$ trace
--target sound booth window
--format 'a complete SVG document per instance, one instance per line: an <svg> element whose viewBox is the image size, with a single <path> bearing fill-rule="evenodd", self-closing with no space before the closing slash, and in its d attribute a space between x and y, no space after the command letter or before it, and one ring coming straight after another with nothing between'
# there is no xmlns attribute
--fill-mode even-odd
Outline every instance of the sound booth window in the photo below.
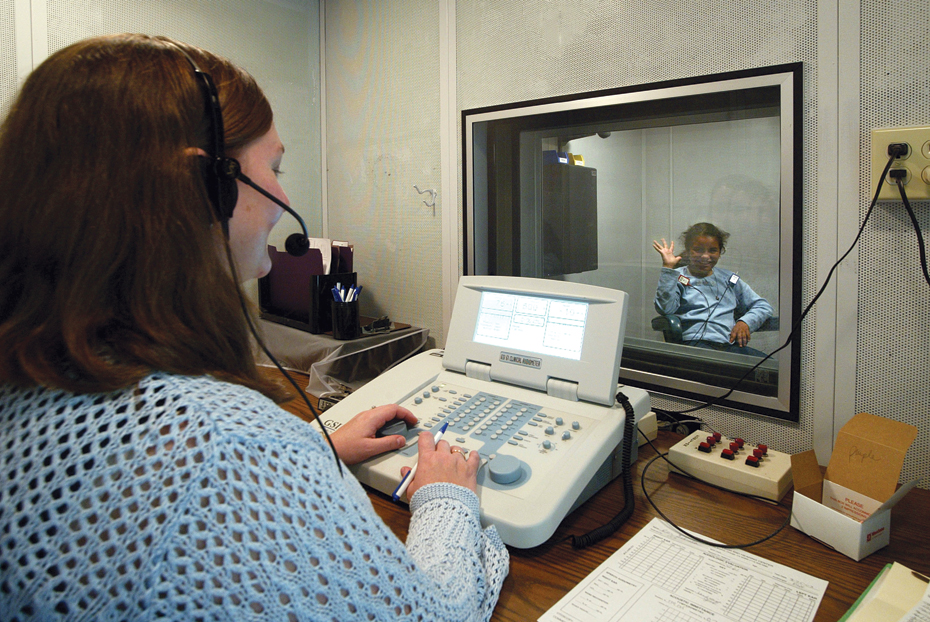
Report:
<svg viewBox="0 0 930 622"><path fill-rule="evenodd" d="M714 399L724 406L794 421L798 419L800 349L797 335L783 348L800 314L801 105L802 65L793 64L463 111L464 254L466 274L510 275L581 282L626 291L631 299L619 381L650 390L701 401Z"/></svg>

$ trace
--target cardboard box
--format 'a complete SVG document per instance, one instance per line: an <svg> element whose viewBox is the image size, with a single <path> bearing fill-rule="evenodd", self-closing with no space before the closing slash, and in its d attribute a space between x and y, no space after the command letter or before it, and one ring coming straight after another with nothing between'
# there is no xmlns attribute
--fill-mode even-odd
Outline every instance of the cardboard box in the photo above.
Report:
<svg viewBox="0 0 930 622"><path fill-rule="evenodd" d="M813 450L792 456L792 474L795 487L791 525L836 550L858 561L887 545L890 540L890 510L919 480L914 480L898 488L898 483L906 454L917 434L917 427L866 413L859 413L840 429L829 464L823 474Z"/></svg>

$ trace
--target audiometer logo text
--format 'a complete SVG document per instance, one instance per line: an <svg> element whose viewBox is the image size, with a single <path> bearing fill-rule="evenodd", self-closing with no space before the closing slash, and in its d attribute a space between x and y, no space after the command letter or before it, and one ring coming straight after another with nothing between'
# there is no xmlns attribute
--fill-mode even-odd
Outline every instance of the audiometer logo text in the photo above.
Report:
<svg viewBox="0 0 930 622"><path fill-rule="evenodd" d="M500 357L501 362L509 363L537 369L541 368L541 359L505 352L501 352Z"/></svg>

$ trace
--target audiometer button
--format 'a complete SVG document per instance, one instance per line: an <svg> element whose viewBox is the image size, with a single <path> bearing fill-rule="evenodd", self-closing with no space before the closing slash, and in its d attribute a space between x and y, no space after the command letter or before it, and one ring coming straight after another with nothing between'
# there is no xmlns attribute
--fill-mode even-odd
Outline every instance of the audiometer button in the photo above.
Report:
<svg viewBox="0 0 930 622"><path fill-rule="evenodd" d="M545 439L542 443L543 448L547 450L551 449L552 445L550 441Z"/></svg>
<svg viewBox="0 0 930 622"><path fill-rule="evenodd" d="M418 396L419 397L414 398L414 403L417 404L422 404L423 400L422 398Z"/></svg>
<svg viewBox="0 0 930 622"><path fill-rule="evenodd" d="M554 429L552 426L548 426L545 430L545 434L550 435L554 434Z"/></svg>
<svg viewBox="0 0 930 622"><path fill-rule="evenodd" d="M438 392L440 391L440 387L436 385L434 385L431 387L431 391L434 393Z"/></svg>
<svg viewBox="0 0 930 622"><path fill-rule="evenodd" d="M489 462L489 471L492 481L499 484L509 484L518 480L521 476L523 471L519 460L513 456L505 455L500 455Z"/></svg>
<svg viewBox="0 0 930 622"><path fill-rule="evenodd" d="M562 417L557 417L555 421L556 425L560 426L563 425L564 422Z"/></svg>
<svg viewBox="0 0 930 622"><path fill-rule="evenodd" d="M425 398L429 398L431 394L430 393L429 391L423 391L422 396Z"/></svg>
<svg viewBox="0 0 930 622"><path fill-rule="evenodd" d="M569 431L565 431L562 435L562 440L568 440L571 438L571 434Z"/></svg>
<svg viewBox="0 0 930 622"><path fill-rule="evenodd" d="M573 421L571 425L572 429L577 431L578 430L580 429L580 423L577 421Z"/></svg>

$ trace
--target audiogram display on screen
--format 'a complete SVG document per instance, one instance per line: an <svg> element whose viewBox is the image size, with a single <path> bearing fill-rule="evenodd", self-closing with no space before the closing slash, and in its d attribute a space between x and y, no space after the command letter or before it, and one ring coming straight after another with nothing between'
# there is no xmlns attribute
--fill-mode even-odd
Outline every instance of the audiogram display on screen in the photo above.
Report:
<svg viewBox="0 0 930 622"><path fill-rule="evenodd" d="M575 360L579 360L581 356L589 303L552 298L486 291L482 294L473 338L475 342Z"/></svg>

